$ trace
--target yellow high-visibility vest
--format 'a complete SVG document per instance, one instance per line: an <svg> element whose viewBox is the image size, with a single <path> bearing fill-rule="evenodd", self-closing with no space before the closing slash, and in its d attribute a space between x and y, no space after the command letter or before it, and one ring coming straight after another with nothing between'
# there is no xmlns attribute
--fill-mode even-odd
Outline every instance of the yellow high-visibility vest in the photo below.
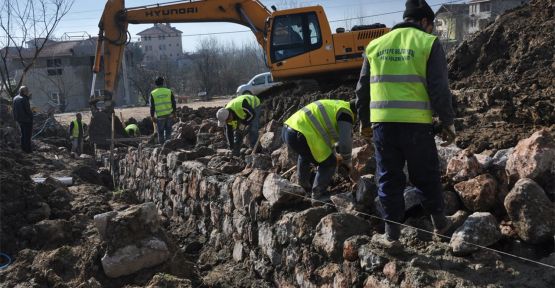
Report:
<svg viewBox="0 0 555 288"><path fill-rule="evenodd" d="M231 100L225 107L225 108L233 111L237 116L239 118L243 121L246 117L246 114L243 109L242 104L245 99L249 105L254 109L260 105L260 100L257 96L245 94L245 95L238 96ZM234 129L236 129L238 125L238 120L234 120L229 123Z"/></svg>
<svg viewBox="0 0 555 288"><path fill-rule="evenodd" d="M370 42L366 49L366 55L370 65L370 122L432 123L432 113L429 96L427 90L427 64L433 44L437 37L415 28L398 28Z"/></svg>
<svg viewBox="0 0 555 288"><path fill-rule="evenodd" d="M173 109L171 99L171 95L172 93L170 89L161 87L154 89L151 93L155 107L155 112L157 117L161 117L166 116L172 113Z"/></svg>
<svg viewBox="0 0 555 288"><path fill-rule="evenodd" d="M347 112L354 120L354 115L350 108L349 102L338 100L318 100L302 108L285 121L285 124L296 131L302 133L306 140L312 155L317 162L320 163L327 159L333 151L333 148L339 139L337 116L340 111Z"/></svg>

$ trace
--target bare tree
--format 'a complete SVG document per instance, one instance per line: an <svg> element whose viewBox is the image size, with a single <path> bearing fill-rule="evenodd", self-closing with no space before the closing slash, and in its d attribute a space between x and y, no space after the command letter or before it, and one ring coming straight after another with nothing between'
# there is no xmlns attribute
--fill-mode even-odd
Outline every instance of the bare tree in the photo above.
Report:
<svg viewBox="0 0 555 288"><path fill-rule="evenodd" d="M60 21L70 10L75 0L3 0L0 9L0 30L3 34L0 38L0 47L4 47L0 52L0 78L2 88L13 98L22 84L27 73L35 63L36 59L52 37L56 27ZM23 69L19 79L16 79L14 68ZM24 47L27 42L28 48Z"/></svg>

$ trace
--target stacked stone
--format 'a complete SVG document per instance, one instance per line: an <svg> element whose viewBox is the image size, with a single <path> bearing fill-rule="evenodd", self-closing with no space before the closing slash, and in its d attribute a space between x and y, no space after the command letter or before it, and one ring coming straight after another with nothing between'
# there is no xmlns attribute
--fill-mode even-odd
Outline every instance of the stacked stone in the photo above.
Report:
<svg viewBox="0 0 555 288"><path fill-rule="evenodd" d="M371 244L370 237L378 226L358 212L376 213L379 209L372 201L376 196L375 181L373 175L365 175L360 179L356 193L345 193L331 197L334 204L342 207L311 207L302 188L277 174L269 172L269 156L261 154L246 157L246 163L228 156L226 151L198 148L191 150L170 151L160 148L143 148L131 149L125 158L120 161L119 187L134 191L142 201L152 201L165 216L177 221L207 239L207 245L237 261L245 263L260 277L283 286L298 285L307 287L312 286L334 285L338 287L359 287L366 283L386 282L395 285L404 283L410 286L418 281L416 263L404 267L401 262L389 261L382 251ZM535 134L511 151L500 151L492 158L470 154L466 151L440 151L445 164L443 169L449 180L447 187L454 187L455 192L446 193L447 210L461 222L450 244L454 253L465 254L475 252L477 248L466 242L489 246L503 238L537 243L553 237L553 204L546 194L554 186L541 186L520 172L529 171L532 178L539 174L547 182L554 171L552 165L555 161L555 148L550 134L544 131ZM408 187L405 196L408 211L420 205L414 187ZM282 164L282 170L292 167L288 156L276 153L271 159ZM404 228L403 236L409 244L410 229ZM533 165L536 169L526 169L521 165ZM429 222L421 227L431 230ZM384 273L372 275L376 270ZM506 187L513 187L509 194ZM407 273L404 280L399 276ZM506 170L510 177L504 177ZM518 159L536 159L524 161Z"/></svg>

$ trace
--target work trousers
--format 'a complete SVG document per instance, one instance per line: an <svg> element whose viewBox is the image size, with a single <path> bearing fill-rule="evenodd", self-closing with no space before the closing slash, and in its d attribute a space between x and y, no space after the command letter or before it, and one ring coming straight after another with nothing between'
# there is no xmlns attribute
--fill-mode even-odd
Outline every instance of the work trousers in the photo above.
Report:
<svg viewBox="0 0 555 288"><path fill-rule="evenodd" d="M172 118L169 116L165 116L167 117L158 117L157 120L157 127L158 139L160 144L164 144L164 142L171 139L172 128L173 122Z"/></svg>
<svg viewBox="0 0 555 288"><path fill-rule="evenodd" d="M258 139L259 133L259 122L261 110L259 106L254 109L254 117L248 125L248 139L250 147L253 149ZM239 129L235 129L233 136L234 137L233 142L235 143L228 143L232 151L233 155L239 155L240 153L241 144L243 140L243 134ZM229 125L226 125L226 135L228 135L227 129L229 129Z"/></svg>
<svg viewBox="0 0 555 288"><path fill-rule="evenodd" d="M71 139L72 147L71 151L77 154L77 155L81 155L83 152L83 143L82 138L73 138Z"/></svg>
<svg viewBox="0 0 555 288"><path fill-rule="evenodd" d="M385 219L397 222L403 222L405 207L403 192L406 185L406 177L403 171L405 164L407 164L410 182L419 190L422 205L427 212L433 214L443 214L444 206L440 177L438 154L431 125L427 124L401 123L374 123L373 128L373 140L375 147L375 155L377 164L378 192L379 199L382 206ZM391 239L398 239L400 234L400 226L386 222L386 232Z"/></svg>
<svg viewBox="0 0 555 288"><path fill-rule="evenodd" d="M32 151L32 144L31 140L32 136L33 123L31 122L18 122L20 128L21 134L21 148L24 152L29 153L33 152Z"/></svg>
<svg viewBox="0 0 555 288"><path fill-rule="evenodd" d="M312 196L317 198L322 196L326 192L329 185L336 170L337 163L333 152L327 159L320 163L315 160L311 152L305 137L302 133L298 132L293 129L285 126L282 130L282 140L294 151L298 154L297 167L297 171L300 185L308 192L312 192ZM317 166L317 170L313 184L311 181L311 172L310 165L312 164Z"/></svg>

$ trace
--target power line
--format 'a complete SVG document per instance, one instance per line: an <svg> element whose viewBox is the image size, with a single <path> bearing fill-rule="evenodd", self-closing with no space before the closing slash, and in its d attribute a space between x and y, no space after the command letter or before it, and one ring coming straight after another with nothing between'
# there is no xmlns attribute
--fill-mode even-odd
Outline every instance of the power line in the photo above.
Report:
<svg viewBox="0 0 555 288"><path fill-rule="evenodd" d="M394 11L379 13L368 15L342 19L330 20L327 22L333 23L345 21L356 20L367 18L382 16L395 14L404 12L404 10L397 10L399 11ZM217 32L209 33L187 34L181 35L181 37L194 37L203 36L218 35L231 34L244 33L251 32L251 30L239 30L237 31ZM449 1L431 5L429 6L433 7L460 2L464 2L467 0L458 0L454 1ZM140 37L131 37L131 39L140 39ZM168 37L177 37L175 36L165 36ZM85 27L93 27L92 25ZM327 0L330 1L336 1L334 0ZM69 19L72 20L78 20L76 19ZM166 3L160 3L161 5ZM309 1L312 2L317 2L315 1ZM171 2L165 2L168 3L173 3ZM88 19L93 19L92 17ZM82 28L83 26L78 27ZM338 7L340 6L335 6Z"/></svg>

